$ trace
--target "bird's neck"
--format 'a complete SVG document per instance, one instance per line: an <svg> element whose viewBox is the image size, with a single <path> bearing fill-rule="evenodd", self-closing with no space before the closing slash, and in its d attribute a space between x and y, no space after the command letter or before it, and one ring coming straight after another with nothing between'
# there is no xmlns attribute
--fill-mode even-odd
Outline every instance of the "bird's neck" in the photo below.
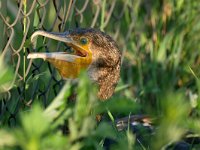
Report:
<svg viewBox="0 0 200 150"><path fill-rule="evenodd" d="M105 69L103 68L98 71L99 75L98 82L99 89L98 94L98 96L101 100L105 100L109 98L113 95L114 91L119 79L120 73L119 75L119 70L118 70L111 68L107 68Z"/></svg>

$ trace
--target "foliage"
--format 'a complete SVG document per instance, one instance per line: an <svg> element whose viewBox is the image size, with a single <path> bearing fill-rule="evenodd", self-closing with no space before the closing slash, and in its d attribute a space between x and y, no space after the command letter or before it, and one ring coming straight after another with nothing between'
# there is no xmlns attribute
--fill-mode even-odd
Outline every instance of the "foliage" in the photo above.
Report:
<svg viewBox="0 0 200 150"><path fill-rule="evenodd" d="M89 81L84 73L80 77L77 88L71 82L67 82L63 85L57 72L47 63L43 63L42 60L38 60L34 63L39 69L32 68L32 72L29 72L23 83L16 79L13 84L12 80L24 73L24 64L20 63L18 76L14 76L11 67L15 68L17 63L13 58L14 66L7 60L0 59L0 73L1 110L0 123L1 127L0 134L0 149L22 149L26 150L51 149L105 149L107 145L112 149L165 149L168 147L175 148L177 142L183 140L188 132L193 136L199 136L200 132L199 120L200 106L200 83L199 79L200 75L199 67L200 61L200 25L199 21L200 17L199 11L200 3L197 1L180 0L176 1L172 0L151 0L147 1L129 0L117 0L112 14L108 23L106 23L106 17L113 1L109 1L103 0L100 12L101 16L97 20L96 27L99 28L114 37L122 51L123 56L122 61L121 78L114 95L108 102L100 102L96 97L96 88ZM132 133L130 128L124 131L117 131L113 122L122 116L127 116L131 114L147 114L153 118L154 126L153 134L146 131L142 131L142 138L138 138L137 133ZM72 11L65 25L64 29L73 28L76 26L86 27L90 26L96 7L89 3L87 10L83 14L82 22L77 21L77 16ZM41 18L37 14L37 8L32 16L32 22L27 35L31 35L34 29L51 28L51 24L54 22L53 17L55 13L50 13L54 5L50 3L47 7L46 14L50 14L45 19L43 26L40 25ZM38 51L51 51L65 47L60 43L56 43L40 37L36 46ZM18 23L15 28L18 36L14 38L13 43L18 46L24 31ZM72 103L68 101L69 97L75 92L77 92L77 100L76 104ZM98 124L95 118L97 114L103 114L107 118ZM33 50L30 44L30 38L24 44L24 48ZM77 8L83 5L83 1L77 0L76 3ZM10 20L14 21L15 15L9 11ZM16 114L14 123L12 123L12 114ZM64 7L70 2L61 1ZM196 144L193 149L199 149L200 144ZM52 30L60 31L59 25ZM23 58L25 51L18 57ZM31 6L27 1L27 9ZM120 18L121 11L124 10L122 17ZM7 11L5 7L2 13ZM5 65L8 61L9 67ZM10 100L5 102L5 98ZM55 24L61 24L59 21ZM11 2L9 6L13 6ZM63 86L62 90L59 89Z"/></svg>
<svg viewBox="0 0 200 150"><path fill-rule="evenodd" d="M0 145L3 149L10 149L8 148L16 149L18 148L26 150L51 149L103 149L100 143L104 141L106 137L111 139L116 140L117 135L117 131L113 128L111 123L102 122L97 127L95 116L95 108L99 106L99 102L96 98L96 94L95 90L89 90L92 85L87 78L86 74L83 74L81 78L80 82L77 88L78 96L77 101L75 105L71 107L67 106L67 99L71 87L69 83L66 83L59 95L54 99L51 105L44 110L37 103L32 107L29 112L22 112L20 116L20 124L16 127L11 130L9 129L4 129L0 131L1 138L6 140L1 140ZM133 143L134 139L130 133L123 138L127 139L127 143ZM132 140L128 141L129 137ZM65 124L65 126L60 126ZM125 146L123 142L122 144ZM67 135L63 134L66 133Z"/></svg>

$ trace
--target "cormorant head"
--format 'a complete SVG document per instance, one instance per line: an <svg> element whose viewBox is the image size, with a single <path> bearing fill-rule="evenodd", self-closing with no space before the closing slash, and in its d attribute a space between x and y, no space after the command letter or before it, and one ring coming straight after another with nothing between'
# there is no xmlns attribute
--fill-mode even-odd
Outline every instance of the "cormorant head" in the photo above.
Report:
<svg viewBox="0 0 200 150"><path fill-rule="evenodd" d="M31 41L38 35L42 36L63 42L67 45L71 47L70 53L66 51L60 50L60 52L38 53L29 53L28 58L32 59L37 58L41 58L50 62L59 72L61 76L65 79L70 78L74 79L77 78L81 70L87 70L90 79L98 84L99 88L98 96L102 99L106 99L110 97L113 93L117 83L119 79L120 74L121 54L115 41L108 35L96 29L76 29L61 33L51 33L44 31L36 31L31 37Z"/></svg>

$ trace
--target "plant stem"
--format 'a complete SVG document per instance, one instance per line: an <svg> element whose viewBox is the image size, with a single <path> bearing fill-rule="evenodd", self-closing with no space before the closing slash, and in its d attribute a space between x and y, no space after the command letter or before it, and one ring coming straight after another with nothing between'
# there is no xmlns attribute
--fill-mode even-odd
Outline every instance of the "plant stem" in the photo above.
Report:
<svg viewBox="0 0 200 150"><path fill-rule="evenodd" d="M24 83L25 81L26 76L25 78L26 74L25 76L26 69L26 60L25 62L26 58L25 55L26 49L27 48L23 47L23 69ZM23 34L25 34L26 30L26 21L27 23L26 17L24 17L23 22ZM24 13L25 14L26 14L26 10L27 6L26 8L27 4L26 6L26 0L24 0L23 6L24 4L24 11L23 9Z"/></svg>
<svg viewBox="0 0 200 150"><path fill-rule="evenodd" d="M26 54L25 56L26 52L26 47L23 47L23 74L24 88L24 101L26 97L25 91L26 85ZM23 34L25 37L26 28L27 20L25 16L23 19ZM23 8L24 14L26 14L27 6L27 0L24 0L23 3L24 7Z"/></svg>
<svg viewBox="0 0 200 150"><path fill-rule="evenodd" d="M102 8L101 19L101 24L100 28L103 32L104 28L104 24L105 12L106 0L103 0Z"/></svg>

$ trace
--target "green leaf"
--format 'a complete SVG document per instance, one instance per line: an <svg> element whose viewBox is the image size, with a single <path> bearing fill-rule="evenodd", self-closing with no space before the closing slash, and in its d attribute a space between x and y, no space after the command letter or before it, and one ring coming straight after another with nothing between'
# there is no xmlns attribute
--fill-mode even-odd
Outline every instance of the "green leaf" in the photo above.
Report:
<svg viewBox="0 0 200 150"><path fill-rule="evenodd" d="M49 118L44 115L43 111L39 105L34 105L30 112L21 114L22 125L23 131L24 129L24 134L30 139L34 138L36 139L40 138L43 134L49 130L50 122Z"/></svg>

